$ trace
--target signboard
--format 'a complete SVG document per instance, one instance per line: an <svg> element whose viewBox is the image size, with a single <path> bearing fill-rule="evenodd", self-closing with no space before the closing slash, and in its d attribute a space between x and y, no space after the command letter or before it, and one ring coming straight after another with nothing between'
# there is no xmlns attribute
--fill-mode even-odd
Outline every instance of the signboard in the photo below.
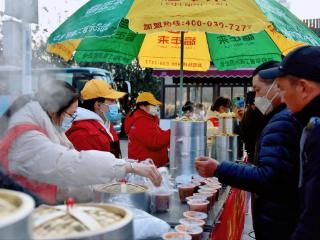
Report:
<svg viewBox="0 0 320 240"><path fill-rule="evenodd" d="M139 56L139 62L142 67L159 68L176 69L180 68L181 41L181 37L180 32L160 32L146 35L145 39L140 51ZM210 56L205 33L195 32L187 32L184 36L184 70L195 71L207 71L210 66Z"/></svg>

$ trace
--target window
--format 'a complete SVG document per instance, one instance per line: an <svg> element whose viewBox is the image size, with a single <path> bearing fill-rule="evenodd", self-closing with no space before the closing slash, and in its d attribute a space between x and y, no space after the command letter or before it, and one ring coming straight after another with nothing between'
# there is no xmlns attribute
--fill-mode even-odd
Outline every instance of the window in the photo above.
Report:
<svg viewBox="0 0 320 240"><path fill-rule="evenodd" d="M198 103L202 102L201 101L201 88L199 87L190 87L190 94L189 98L191 102Z"/></svg>
<svg viewBox="0 0 320 240"><path fill-rule="evenodd" d="M211 106L213 102L213 87L203 87L202 90L202 103L205 107L205 109L209 109Z"/></svg>
<svg viewBox="0 0 320 240"><path fill-rule="evenodd" d="M230 98L232 97L232 91L231 87L220 87L220 96Z"/></svg>
<svg viewBox="0 0 320 240"><path fill-rule="evenodd" d="M244 87L233 87L233 94L232 98L239 97L243 97L244 95Z"/></svg>
<svg viewBox="0 0 320 240"><path fill-rule="evenodd" d="M179 113L180 101L179 103L180 95L180 87L177 87L177 92L176 103L177 109L176 107L177 113ZM187 87L183 87L183 93L182 102L182 106L186 103L187 99Z"/></svg>
<svg viewBox="0 0 320 240"><path fill-rule="evenodd" d="M165 80L165 84L168 85L174 84L173 83L173 78L171 77L165 77L164 80Z"/></svg>

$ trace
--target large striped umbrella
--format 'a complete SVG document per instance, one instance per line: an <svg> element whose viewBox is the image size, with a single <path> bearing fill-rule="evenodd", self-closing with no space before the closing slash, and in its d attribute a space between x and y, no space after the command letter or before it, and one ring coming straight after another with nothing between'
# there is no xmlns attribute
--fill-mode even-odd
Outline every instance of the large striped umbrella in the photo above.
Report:
<svg viewBox="0 0 320 240"><path fill-rule="evenodd" d="M281 60L281 55L285 55L293 49L304 44L315 45L320 45L320 39L299 20L285 8L274 0L155 0L151 1L141 0L91 0L82 7L51 34L48 41L48 51L63 57L66 61L73 58L78 62L109 62L127 64L138 57L141 67L181 69L181 88L183 77L183 69L188 70L204 71L208 70L211 60L219 70L225 70L243 67L255 67L265 61L270 60Z"/></svg>

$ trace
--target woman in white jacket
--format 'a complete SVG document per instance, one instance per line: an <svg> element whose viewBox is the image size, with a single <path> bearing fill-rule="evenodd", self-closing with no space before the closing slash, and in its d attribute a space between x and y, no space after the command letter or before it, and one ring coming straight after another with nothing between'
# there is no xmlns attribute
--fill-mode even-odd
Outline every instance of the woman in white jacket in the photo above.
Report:
<svg viewBox="0 0 320 240"><path fill-rule="evenodd" d="M46 85L41 88L36 95L35 100L29 102L12 114L9 123L9 129L7 135L11 135L11 141L5 138L3 138L10 142L8 150L7 162L3 163L14 176L16 179L29 187L31 186L33 191L43 197L48 199L48 194L41 195L41 190L37 191L38 187L43 189L87 186L89 185L107 183L115 179L123 179L127 173L135 173L139 175L147 177L156 185L160 185L161 181L161 176L158 172L155 166L141 164L137 163L131 164L122 159L117 159L111 153L93 150L83 151L76 151L66 137L64 133L71 125L75 117L78 104L78 95L75 89L67 83L59 81L53 82L46 82ZM43 184L51 184L47 186Z"/></svg>

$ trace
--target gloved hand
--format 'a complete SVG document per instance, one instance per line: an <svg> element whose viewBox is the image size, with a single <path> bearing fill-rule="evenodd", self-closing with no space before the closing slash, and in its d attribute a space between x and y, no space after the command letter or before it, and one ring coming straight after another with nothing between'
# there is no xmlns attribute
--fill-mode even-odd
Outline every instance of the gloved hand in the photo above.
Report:
<svg viewBox="0 0 320 240"><path fill-rule="evenodd" d="M128 163L126 167L126 172L128 173L132 173L145 177L149 178L155 186L160 186L161 182L162 182L162 178L158 170L155 165L139 163Z"/></svg>
<svg viewBox="0 0 320 240"><path fill-rule="evenodd" d="M200 176L207 178L209 177L213 177L216 170L219 164L220 163L216 160L208 157L202 156L201 156L197 158L195 163L195 167L198 172Z"/></svg>

